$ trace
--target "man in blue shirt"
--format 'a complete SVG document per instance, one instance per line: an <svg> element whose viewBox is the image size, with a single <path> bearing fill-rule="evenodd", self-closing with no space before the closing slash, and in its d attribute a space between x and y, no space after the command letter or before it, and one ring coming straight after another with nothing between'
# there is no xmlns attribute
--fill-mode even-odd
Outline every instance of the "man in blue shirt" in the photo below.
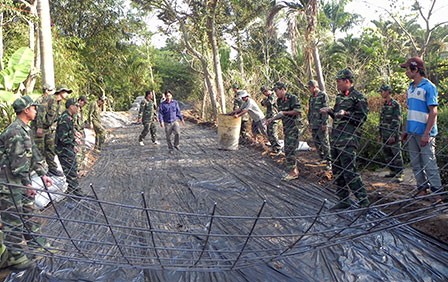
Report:
<svg viewBox="0 0 448 282"><path fill-rule="evenodd" d="M407 140L411 164L417 183L419 192L418 195L425 195L429 187L433 193L442 192L442 187L441 180L435 154L435 138L438 132L436 123L437 119L437 109L438 103L437 99L438 93L434 84L426 78L424 62L420 57L413 57L408 59L406 63L399 65L406 70L406 74L412 81L407 91L407 100L408 112L406 126L406 130L403 130L402 137L403 142ZM440 202L443 198L435 197L436 202Z"/></svg>
<svg viewBox="0 0 448 282"><path fill-rule="evenodd" d="M175 100L173 100L172 94L170 90L165 91L165 101L162 102L159 107L158 119L161 127L165 129L166 137L167 144L170 152L171 153L173 149L179 150L179 138L180 132L178 120L179 120L185 125L184 119L183 119L178 102ZM171 136L174 132L174 147L171 140Z"/></svg>

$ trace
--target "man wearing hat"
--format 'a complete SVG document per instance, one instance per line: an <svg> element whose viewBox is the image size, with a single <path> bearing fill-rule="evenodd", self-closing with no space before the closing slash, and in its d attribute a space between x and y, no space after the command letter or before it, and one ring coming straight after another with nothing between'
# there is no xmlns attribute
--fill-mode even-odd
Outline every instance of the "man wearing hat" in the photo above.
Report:
<svg viewBox="0 0 448 282"><path fill-rule="evenodd" d="M389 85L382 85L379 90L384 102L380 115L379 130L380 136L383 143L383 151L385 158L386 165L392 171L384 177L388 178L396 177L397 182L403 182L403 163L400 138L402 114L400 105L396 100L391 97L392 89Z"/></svg>
<svg viewBox="0 0 448 282"><path fill-rule="evenodd" d="M36 191L32 188L31 173L34 170L41 178L47 186L51 186L54 182L46 175L48 171L46 163L35 144L31 134L31 129L28 124L35 119L37 111L36 104L29 96L22 96L14 101L12 105L17 116L14 122L11 123L0 136L0 206L2 229L4 233L6 246L10 250L7 265L17 269L23 269L31 266L32 262L24 253L25 246L23 245L24 237L28 232L29 228L25 228L23 221L23 202L24 197L29 197L34 198Z"/></svg>
<svg viewBox="0 0 448 282"><path fill-rule="evenodd" d="M289 173L282 178L283 181L290 181L298 178L299 172L297 165L297 159L295 153L299 143L299 130L297 126L296 121L300 115L301 106L297 96L287 93L287 89L285 84L281 82L276 82L274 85L273 90L278 98L277 101L277 108L279 112L273 117L267 120L267 124L280 119L282 120L284 140L284 148L286 163Z"/></svg>
<svg viewBox="0 0 448 282"><path fill-rule="evenodd" d="M43 120L44 118L43 126L44 132L44 148L42 152L41 152L45 158L49 169L49 173L56 176L63 176L63 174L59 169L58 171L58 166L55 160L56 155L55 148L55 132L57 124L57 120L62 113L63 109L63 102L68 96L73 91L64 85L57 88L53 95L49 96L47 98L41 113L38 115L44 115ZM42 110L40 106L39 111Z"/></svg>
<svg viewBox="0 0 448 282"><path fill-rule="evenodd" d="M425 67L424 61L418 57L412 57L399 66L406 69L406 75L412 80L407 91L407 100L408 112L406 124L402 134L402 140L407 142L412 169L417 182L418 195L425 195L428 191L428 187L433 193L442 192L443 190L435 153L435 138L438 133L437 122L438 91L434 84L426 78ZM442 196L436 196L434 201L438 202L442 201Z"/></svg>
<svg viewBox="0 0 448 282"><path fill-rule="evenodd" d="M97 101L92 101L89 106L88 121L89 126L94 128L95 136L95 145L94 149L98 151L98 152L102 150L104 142L105 142L106 135L106 131L104 127L101 122L101 117L100 115L104 104L107 98L103 95L98 97Z"/></svg>
<svg viewBox="0 0 448 282"><path fill-rule="evenodd" d="M369 203L365 187L360 175L357 171L356 158L360 140L361 127L367 119L368 111L368 105L365 96L354 88L353 84L354 80L354 76L350 70L345 69L338 72L336 76L338 92L334 108L325 107L320 110L323 113L328 113L333 119L333 126L331 134L331 154L333 163L332 168L333 174L337 188L336 194L339 198L339 202L330 210L345 209L351 207L350 190L358 200L358 205L362 207L367 207Z"/></svg>
<svg viewBox="0 0 448 282"><path fill-rule="evenodd" d="M269 119L275 116L278 112L276 102L277 98L275 94L266 86L261 86L260 90L265 97L261 102L262 106L266 107L266 119ZM282 147L279 142L278 135L278 120L270 122L267 126L267 133L269 141L271 145L271 150L274 155L278 155L282 152Z"/></svg>
<svg viewBox="0 0 448 282"><path fill-rule="evenodd" d="M314 80L310 80L307 85L311 95L309 100L308 117L309 124L312 132L312 137L317 150L322 161L326 164L327 170L331 170L331 161L329 140L328 131L328 113L321 113L320 109L328 106L329 99L327 94L319 89L318 82Z"/></svg>
<svg viewBox="0 0 448 282"><path fill-rule="evenodd" d="M83 111L84 107L87 103L87 98L85 95L81 95L77 100L77 103L79 108L78 112L75 116L75 127L76 131L80 133L83 137L85 137L84 130L86 123L84 113Z"/></svg>
<svg viewBox="0 0 448 282"><path fill-rule="evenodd" d="M249 118L248 114L241 115L240 139L241 142L245 142L249 140L248 128ZM239 97L237 93L240 89L239 90L239 85L235 82L232 86L232 90L234 93L233 107L233 111L234 111L240 108L243 102Z"/></svg>
<svg viewBox="0 0 448 282"><path fill-rule="evenodd" d="M66 101L65 105L66 109L59 118L57 124L55 142L56 140L56 152L65 175L68 186L68 192L78 196L85 196L79 189L78 176L78 168L76 156L75 147L77 144L75 134L76 136L75 123L75 117L78 113L79 109L79 105L74 98L71 98Z"/></svg>
<svg viewBox="0 0 448 282"><path fill-rule="evenodd" d="M248 92L244 90L239 90L237 93L239 100L240 98L243 102L239 108L230 113L230 115L234 115L235 118L241 117L246 114L249 114L253 121L252 124L252 132L255 136L255 140L257 143L257 135L260 134L267 136L265 124L264 123L265 117L263 113L257 104L254 100L250 98Z"/></svg>
<svg viewBox="0 0 448 282"><path fill-rule="evenodd" d="M44 154L45 150L45 141L48 136L48 128L45 128L46 120L46 111L48 100L53 94L55 90L54 87L50 86L49 84L45 83L42 90L43 94L36 101L37 105L37 116L30 124L33 132L33 136L35 143L42 154Z"/></svg>

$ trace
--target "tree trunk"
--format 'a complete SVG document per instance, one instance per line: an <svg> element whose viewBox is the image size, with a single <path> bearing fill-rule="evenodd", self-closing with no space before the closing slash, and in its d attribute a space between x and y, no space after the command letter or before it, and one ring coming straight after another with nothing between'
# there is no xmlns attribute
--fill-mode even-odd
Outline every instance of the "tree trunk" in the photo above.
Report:
<svg viewBox="0 0 448 282"><path fill-rule="evenodd" d="M203 95L201 111L201 119L205 120L206 119L206 115L207 97L209 92L208 91L207 83L205 79L204 78L204 83L205 87L203 89Z"/></svg>
<svg viewBox="0 0 448 282"><path fill-rule="evenodd" d="M51 26L50 9L49 4L49 0L37 0L37 11L40 19L39 38L40 49L41 57L41 63L42 83L45 84L45 83L50 85L55 86L55 76L53 54L52 41Z"/></svg>
<svg viewBox="0 0 448 282"><path fill-rule="evenodd" d="M218 107L217 103L216 94L214 90L213 83L210 72L208 69L206 62L201 61L203 68L204 77L208 91L210 96L210 100L212 108L213 113L212 116L213 120L216 120L218 115Z"/></svg>
<svg viewBox="0 0 448 282"><path fill-rule="evenodd" d="M221 101L221 105L220 105L222 113L225 113L226 109L226 103L222 71L220 60L219 47L218 47L216 31L215 24L215 15L216 7L218 0L210 1L209 7L210 9L210 14L207 18L207 27L208 25L207 31L209 42L211 46L213 62L213 66L215 74L215 81L216 85L217 93Z"/></svg>
<svg viewBox="0 0 448 282"><path fill-rule="evenodd" d="M4 16L3 12L0 12L0 71L4 69L3 62L4 47L3 42L3 16Z"/></svg>
<svg viewBox="0 0 448 282"><path fill-rule="evenodd" d="M36 79L39 73L40 60L39 55L40 57L40 51L38 46L39 42L37 34L38 34L39 30L37 27L35 21L28 21L29 31L29 48L34 51L34 62L30 74L25 82L25 93L27 94L32 92L35 87ZM29 6L30 10L30 14L38 18L37 9L37 1L32 1Z"/></svg>
<svg viewBox="0 0 448 282"><path fill-rule="evenodd" d="M240 74L241 77L244 81L245 76L244 65L244 60L242 52L241 41L241 35L239 31L237 31L236 34L236 41L237 61Z"/></svg>
<svg viewBox="0 0 448 282"><path fill-rule="evenodd" d="M315 69L318 83L319 84L319 88L324 92L326 92L326 90L322 69L319 52L318 48L315 43L314 45L313 52L315 65Z"/></svg>

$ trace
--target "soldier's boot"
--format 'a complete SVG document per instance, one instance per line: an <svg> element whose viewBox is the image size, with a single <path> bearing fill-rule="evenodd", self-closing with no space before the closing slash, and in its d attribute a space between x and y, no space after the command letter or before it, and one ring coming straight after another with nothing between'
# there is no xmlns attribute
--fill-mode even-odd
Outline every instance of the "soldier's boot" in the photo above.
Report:
<svg viewBox="0 0 448 282"><path fill-rule="evenodd" d="M7 259L6 264L8 267L17 270L22 270L27 269L33 266L34 266L34 262L27 257L26 255L22 254L18 256L11 256Z"/></svg>
<svg viewBox="0 0 448 282"><path fill-rule="evenodd" d="M362 199L358 202L358 204L361 208L365 208L369 206L370 203L368 199L366 198Z"/></svg>
<svg viewBox="0 0 448 282"><path fill-rule="evenodd" d="M330 211L334 211L351 208L352 204L353 204L349 197L350 194L344 184L343 178L339 178L335 181L338 186L336 191L336 195L340 198L339 202L330 208Z"/></svg>
<svg viewBox="0 0 448 282"><path fill-rule="evenodd" d="M3 268L8 267L7 262L9 255L8 251L3 243L3 233L0 229L0 269Z"/></svg>
<svg viewBox="0 0 448 282"><path fill-rule="evenodd" d="M351 207L351 202L348 200L343 200L339 202L330 208L330 211L333 211L347 209Z"/></svg>

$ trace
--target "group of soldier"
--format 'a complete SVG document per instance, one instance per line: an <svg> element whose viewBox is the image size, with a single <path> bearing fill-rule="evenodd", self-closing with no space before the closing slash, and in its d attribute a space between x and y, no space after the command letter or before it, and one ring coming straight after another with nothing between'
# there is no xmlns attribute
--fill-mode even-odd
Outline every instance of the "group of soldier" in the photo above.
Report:
<svg viewBox="0 0 448 282"><path fill-rule="evenodd" d="M401 105L392 97L393 89L388 85L382 85L379 90L384 102L380 115L379 132L386 164L391 172L384 177L393 178L397 182L403 182L403 171L402 142L406 144L410 157L412 169L417 181L417 189L416 196L423 196L433 192L435 203L443 201L443 197L438 196L443 189L435 154L435 137L437 133L437 89L425 76L424 62L418 57L413 57L400 66L406 69L406 74L412 81L407 92L408 117L406 123L402 124ZM369 207L370 203L365 186L358 171L356 162L361 136L361 128L367 119L369 109L366 97L354 87L354 75L348 68L338 72L335 78L338 90L334 107L330 107L328 95L319 89L318 81L310 80L307 84L310 95L308 107L308 121L314 143L321 160L332 173L339 201L330 210L348 209L354 205L363 208ZM298 97L287 92L285 83L276 82L271 90L265 85L260 90L265 97L260 104L266 107L266 116L255 115L257 110L247 92L239 89L237 83L232 86L235 95L233 116L242 118L241 125L240 140L245 141L248 137L247 126L249 115L254 121L252 127L254 135L265 134L268 138L273 155L283 154L278 137L278 121L282 120L284 144L285 163L289 172L282 178L285 182L299 178L296 153L299 145L301 118L301 106ZM266 127L266 133L259 129L261 119ZM358 199L356 204L350 200L350 192ZM332 118L331 133L328 118Z"/></svg>
<svg viewBox="0 0 448 282"><path fill-rule="evenodd" d="M102 96L90 103L88 120L84 121L82 111L88 99L84 96L67 99L73 91L63 85L55 91L50 85L44 85L42 96L35 102L28 96L23 96L15 100L12 106L18 118L0 135L0 204L1 218L9 251L0 243L0 266L5 265L21 269L29 267L32 263L24 253L24 234L35 234L36 227L23 225L24 218L36 192L32 187L31 172L35 171L47 187L54 183L48 175L61 176L65 173L70 193L80 196L85 196L79 189L78 182L77 149L84 138L84 128L91 125L96 133L95 150L101 150L105 139L105 130L100 121L100 112L106 98ZM322 162L332 170L339 200L332 210L351 208L350 192L358 199L356 206L365 208L370 204L365 186L357 170L356 159L360 142L361 128L368 116L367 98L354 87L354 75L349 69L338 71L335 77L338 91L334 107L329 107L328 95L320 90L317 82L311 79L307 84L310 94L308 117L313 139ZM384 84L379 90L384 100L380 120L380 133L384 150L391 173L386 176L402 181L403 161L401 154L401 142L407 143L411 164L417 183L417 195L422 196L431 192L437 193L443 190L435 155L435 137L437 133L437 89L425 76L424 62L419 57L412 57L401 66L412 81L407 92L408 115L406 124L401 124L401 109L399 103L391 98L392 88ZM287 86L281 82L276 82L271 90L265 86L260 89L265 97L261 103L266 109L266 117L246 91L238 89L238 85L233 85L235 100L233 115L237 118L242 117L241 139L247 138L248 115L253 119L252 127L253 133L267 135L273 154L285 154L285 162L289 172L281 180L290 181L299 178L299 172L296 153L299 143L299 125L301 121L301 107L299 97L287 92ZM179 149L179 121L184 122L178 105L170 92L166 92L166 100L162 102L156 119L156 109L151 91L147 91L138 119L145 125L138 141L143 145L143 140L150 131L152 143L157 144L154 121L158 121L165 130L169 150ZM280 119L283 127L284 147L280 143L277 131ZM59 171L55 158L57 154L63 172ZM333 121L329 135L329 116ZM0 242L3 243L3 234L0 230ZM170 136L174 133L174 146Z"/></svg>
<svg viewBox="0 0 448 282"><path fill-rule="evenodd" d="M33 171L40 177L44 186L48 187L53 185L53 177L61 177L65 176L68 188L67 192L79 197L86 196L81 190L78 184L78 162L79 152L82 148L85 137L84 128L88 126L92 126L96 134L95 150L101 150L105 137L105 130L100 121L100 109L106 97L99 97L97 101L93 101L89 107L88 119L84 122L83 108L87 102L86 95L78 98L67 98L73 91L65 86L61 86L56 90L49 85L44 85L42 95L34 102L30 96L22 96L14 101L12 105L17 117L0 135L0 205L1 219L0 242L0 267L10 267L20 270L31 266L32 262L24 253L24 241L40 247L47 243L38 236L39 224L31 218L34 207L34 198L36 191L32 186L31 175ZM58 167L56 156L61 166L62 172ZM3 239L9 244L5 247L3 243Z"/></svg>

